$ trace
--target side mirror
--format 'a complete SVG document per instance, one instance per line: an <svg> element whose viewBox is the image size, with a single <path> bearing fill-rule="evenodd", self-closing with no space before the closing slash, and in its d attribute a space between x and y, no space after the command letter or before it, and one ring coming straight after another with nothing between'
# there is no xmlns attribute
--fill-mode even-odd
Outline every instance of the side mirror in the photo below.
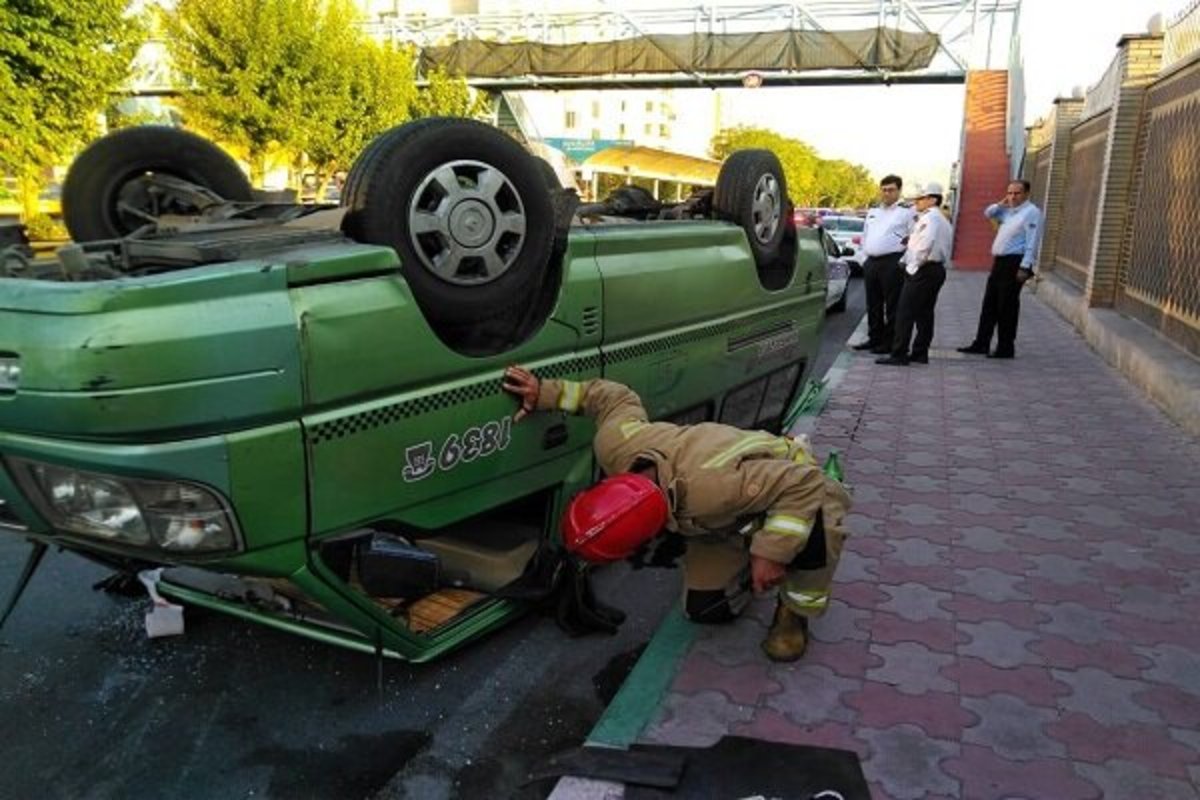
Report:
<svg viewBox="0 0 1200 800"><path fill-rule="evenodd" d="M855 255L854 249L848 246L840 248L840 255L843 257L849 257Z"/></svg>

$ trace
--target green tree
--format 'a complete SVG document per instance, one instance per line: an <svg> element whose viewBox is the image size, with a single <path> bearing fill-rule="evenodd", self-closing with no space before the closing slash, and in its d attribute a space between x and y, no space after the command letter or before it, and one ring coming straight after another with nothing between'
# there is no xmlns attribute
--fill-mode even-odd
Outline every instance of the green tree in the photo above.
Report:
<svg viewBox="0 0 1200 800"><path fill-rule="evenodd" d="M814 148L799 140L789 138L770 130L760 128L740 126L718 132L713 140L711 151L714 158L723 159L735 150L754 148L765 148L773 151L780 160L792 201L798 205L811 205L818 192L818 167L820 160Z"/></svg>
<svg viewBox="0 0 1200 800"><path fill-rule="evenodd" d="M180 82L186 87L180 103L188 124L195 124L221 139L244 150L250 164L252 182L260 185L266 169L267 156L274 150L293 151L300 142L307 115L315 110L309 99L322 74L323 42L327 24L337 26L345 3L316 0L179 0L173 8L164 12L163 25L168 35L168 49Z"/></svg>
<svg viewBox="0 0 1200 800"><path fill-rule="evenodd" d="M750 148L765 148L774 151L781 161L791 200L799 206L865 206L876 193L876 188L867 170L861 166L841 159L830 160L821 158L814 148L803 142L766 129L751 127L736 127L720 131L714 138L710 149L714 158L723 159L734 150Z"/></svg>
<svg viewBox="0 0 1200 800"><path fill-rule="evenodd" d="M17 180L25 220L37 215L37 200L50 167L61 162L95 133L97 116L108 103L110 94L126 80L134 54L143 39L144 29L140 20L127 14L127 0L4 0L0 5L0 170L12 173Z"/></svg>
<svg viewBox="0 0 1200 800"><path fill-rule="evenodd" d="M306 162L316 168L324 183L335 171L346 168L376 134L412 118L434 114L477 116L482 107L464 81L441 73L431 74L427 89L416 89L416 55L410 48L374 41L360 28L357 9L350 0L180 0L164 17L164 26L170 36L170 52L180 79L190 87L181 102L188 121L247 153L253 183L261 183L268 155L283 154L292 165Z"/></svg>

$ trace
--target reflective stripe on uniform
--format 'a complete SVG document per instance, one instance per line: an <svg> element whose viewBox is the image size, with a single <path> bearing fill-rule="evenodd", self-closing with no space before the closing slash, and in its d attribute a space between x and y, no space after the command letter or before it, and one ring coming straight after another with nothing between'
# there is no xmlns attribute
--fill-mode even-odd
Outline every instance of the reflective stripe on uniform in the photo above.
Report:
<svg viewBox="0 0 1200 800"><path fill-rule="evenodd" d="M789 447L787 442L771 434L761 433L753 433L705 462L701 468L709 468L722 467L737 457L762 445L770 445L770 452L781 455L785 455Z"/></svg>
<svg viewBox="0 0 1200 800"><path fill-rule="evenodd" d="M582 396L582 384L571 381L563 381L558 402L558 406L560 410L570 413L574 413L578 410Z"/></svg>
<svg viewBox="0 0 1200 800"><path fill-rule="evenodd" d="M800 465L804 465L815 464L815 458L805 450L801 448L794 453L792 457L792 461Z"/></svg>
<svg viewBox="0 0 1200 800"><path fill-rule="evenodd" d="M801 611L819 611L825 609L829 601L829 593L822 591L798 591L785 589L783 593L790 605Z"/></svg>
<svg viewBox="0 0 1200 800"><path fill-rule="evenodd" d="M624 439L628 439L649 424L648 422L633 420L635 421L627 421L620 424L620 430Z"/></svg>
<svg viewBox="0 0 1200 800"><path fill-rule="evenodd" d="M763 530L791 536L807 537L811 531L812 524L801 518L782 514L773 514L768 516L764 524Z"/></svg>

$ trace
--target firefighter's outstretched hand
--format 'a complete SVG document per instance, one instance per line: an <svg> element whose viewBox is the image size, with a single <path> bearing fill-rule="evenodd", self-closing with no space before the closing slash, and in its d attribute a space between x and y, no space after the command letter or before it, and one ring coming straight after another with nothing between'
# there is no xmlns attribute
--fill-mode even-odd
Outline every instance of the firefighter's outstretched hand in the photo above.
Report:
<svg viewBox="0 0 1200 800"><path fill-rule="evenodd" d="M752 554L750 558L752 589L756 593L765 592L777 586L785 578L786 568L784 564L759 556Z"/></svg>
<svg viewBox="0 0 1200 800"><path fill-rule="evenodd" d="M524 368L517 365L513 365L506 368L502 384L502 388L517 398L520 406L513 416L514 422L518 422L526 416L536 410L540 387L539 379L532 373Z"/></svg>

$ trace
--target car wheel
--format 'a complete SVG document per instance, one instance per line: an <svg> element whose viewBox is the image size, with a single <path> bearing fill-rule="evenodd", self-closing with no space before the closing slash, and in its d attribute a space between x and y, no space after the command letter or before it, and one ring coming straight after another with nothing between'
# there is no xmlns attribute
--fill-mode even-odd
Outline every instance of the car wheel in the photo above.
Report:
<svg viewBox="0 0 1200 800"><path fill-rule="evenodd" d="M246 176L236 162L216 145L192 133L165 126L140 126L116 131L92 143L74 160L64 182L62 194L63 220L72 238L78 243L123 237L166 213L189 214L200 210L154 190L144 178L148 175L164 175L181 179L208 189L225 200L246 201L251 200L251 186Z"/></svg>
<svg viewBox="0 0 1200 800"><path fill-rule="evenodd" d="M827 313L838 313L845 312L847 307L847 292L843 291L841 297L833 304L827 308Z"/></svg>
<svg viewBox="0 0 1200 800"><path fill-rule="evenodd" d="M430 118L386 132L360 156L342 203L349 209L342 228L359 242L392 246L401 258L402 272L428 320L460 325L488 319L509 317L524 305L546 278L554 239L553 207L544 176L534 159L511 137L484 123L456 118Z"/></svg>
<svg viewBox="0 0 1200 800"><path fill-rule="evenodd" d="M757 266L764 268L778 259L787 228L786 216L790 213L786 182L780 162L773 152L763 149L734 151L724 162L719 172L713 198L713 208L718 218L735 222L744 229Z"/></svg>

